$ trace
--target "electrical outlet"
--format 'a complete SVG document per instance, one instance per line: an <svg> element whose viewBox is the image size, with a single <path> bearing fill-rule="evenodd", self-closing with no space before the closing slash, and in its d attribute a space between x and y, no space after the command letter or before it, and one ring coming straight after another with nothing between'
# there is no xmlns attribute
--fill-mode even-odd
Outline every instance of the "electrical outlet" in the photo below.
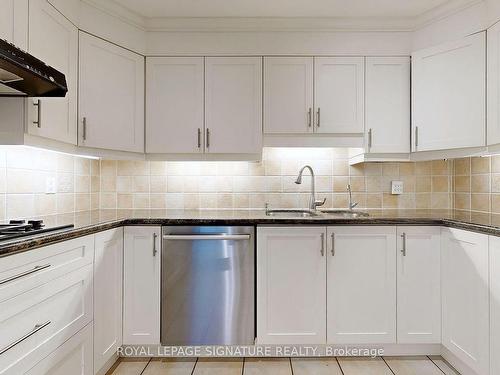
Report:
<svg viewBox="0 0 500 375"><path fill-rule="evenodd" d="M56 192L56 181L55 177L47 177L45 181L45 193L48 194L55 194Z"/></svg>
<svg viewBox="0 0 500 375"><path fill-rule="evenodd" d="M391 194L395 195L399 195L403 193L403 181L391 181Z"/></svg>

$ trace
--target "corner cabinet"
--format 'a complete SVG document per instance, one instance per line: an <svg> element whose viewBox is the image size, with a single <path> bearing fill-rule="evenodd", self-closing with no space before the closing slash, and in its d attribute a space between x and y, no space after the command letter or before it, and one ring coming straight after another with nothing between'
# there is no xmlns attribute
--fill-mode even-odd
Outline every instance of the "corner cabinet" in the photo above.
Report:
<svg viewBox="0 0 500 375"><path fill-rule="evenodd" d="M406 227L398 226L397 231L397 331L397 342L401 344L424 344L441 343L441 260L440 243L441 229L437 226L410 226Z"/></svg>
<svg viewBox="0 0 500 375"><path fill-rule="evenodd" d="M94 366L95 372L102 368L111 361L117 360L116 354L118 349L122 344L122 309L123 277L123 227L110 230L95 234L94 274Z"/></svg>
<svg viewBox="0 0 500 375"><path fill-rule="evenodd" d="M486 132L486 37L485 32L480 32L459 40L412 53L412 124L413 138L412 151L427 151L486 146Z"/></svg>
<svg viewBox="0 0 500 375"><path fill-rule="evenodd" d="M489 322L489 315L490 307L489 303L488 236L481 234L456 229L442 228L442 307L443 330L442 341L444 347L478 374L489 374L489 341L490 337ZM444 357L448 359L445 352Z"/></svg>
<svg viewBox="0 0 500 375"><path fill-rule="evenodd" d="M146 57L146 64L146 153L203 153L204 149L204 57Z"/></svg>
<svg viewBox="0 0 500 375"><path fill-rule="evenodd" d="M205 65L205 152L217 154L260 154L262 150L262 57L206 57Z"/></svg>
<svg viewBox="0 0 500 375"><path fill-rule="evenodd" d="M326 341L326 280L325 247L326 227L258 227L257 232L257 344L320 344Z"/></svg>
<svg viewBox="0 0 500 375"><path fill-rule="evenodd" d="M139 226L129 226L124 228L124 275L123 294L124 298L123 305L123 344L128 345L160 344L160 289L161 227Z"/></svg>
<svg viewBox="0 0 500 375"><path fill-rule="evenodd" d="M361 231L359 226L347 227L328 227L327 268L327 343L332 344L353 344L396 343L396 227L392 226L382 227L363 227Z"/></svg>
<svg viewBox="0 0 500 375"><path fill-rule="evenodd" d="M27 133L34 135L76 145L77 141L77 109L78 47L78 29L51 5L45 0L29 0L29 52L36 57L65 74L68 88L68 92L64 98L29 98Z"/></svg>
<svg viewBox="0 0 500 375"><path fill-rule="evenodd" d="M114 44L80 31L79 36L79 109L78 142L80 146L104 149L144 153L144 57Z"/></svg>
<svg viewBox="0 0 500 375"><path fill-rule="evenodd" d="M488 53L487 62L487 75L488 79L487 84L487 96L488 100L487 105L487 125L488 123L487 141L488 145L500 144L500 21L487 30L487 49Z"/></svg>
<svg viewBox="0 0 500 375"><path fill-rule="evenodd" d="M366 102L365 109L366 113L365 140L365 151L369 153L410 153L410 57L366 57Z"/></svg>

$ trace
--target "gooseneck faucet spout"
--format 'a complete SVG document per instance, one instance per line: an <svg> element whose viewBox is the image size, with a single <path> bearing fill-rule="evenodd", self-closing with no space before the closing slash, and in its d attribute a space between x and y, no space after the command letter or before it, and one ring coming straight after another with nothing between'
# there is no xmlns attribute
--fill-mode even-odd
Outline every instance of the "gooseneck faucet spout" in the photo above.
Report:
<svg viewBox="0 0 500 375"><path fill-rule="evenodd" d="M302 182L302 176L305 169L309 169L311 176L311 193L309 201L309 209L316 212L316 208L325 204L326 200L326 198L321 201L317 201L316 199L315 184L315 177L313 169L308 164L300 169L299 174L295 182L297 184L301 184Z"/></svg>
<svg viewBox="0 0 500 375"><path fill-rule="evenodd" d="M351 185L349 184L347 185L347 189L349 196L349 210L353 210L358 204L358 202L353 202L352 200L352 196Z"/></svg>

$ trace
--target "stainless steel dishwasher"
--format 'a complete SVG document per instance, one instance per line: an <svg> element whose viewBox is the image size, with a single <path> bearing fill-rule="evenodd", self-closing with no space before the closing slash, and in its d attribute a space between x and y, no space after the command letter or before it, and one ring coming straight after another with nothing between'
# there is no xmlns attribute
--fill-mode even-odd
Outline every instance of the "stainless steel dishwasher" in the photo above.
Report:
<svg viewBox="0 0 500 375"><path fill-rule="evenodd" d="M242 345L253 344L255 335L254 286L255 261L254 228L238 226L169 226L163 228L161 292L161 345Z"/></svg>

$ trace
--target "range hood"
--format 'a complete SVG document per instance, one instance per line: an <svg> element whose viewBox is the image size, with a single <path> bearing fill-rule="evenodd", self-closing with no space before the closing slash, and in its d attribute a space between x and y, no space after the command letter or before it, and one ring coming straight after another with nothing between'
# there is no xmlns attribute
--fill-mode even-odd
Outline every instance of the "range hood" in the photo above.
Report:
<svg viewBox="0 0 500 375"><path fill-rule="evenodd" d="M0 39L0 96L56 97L64 97L67 92L67 86L64 74L49 66L40 60L25 52L5 40Z"/></svg>

